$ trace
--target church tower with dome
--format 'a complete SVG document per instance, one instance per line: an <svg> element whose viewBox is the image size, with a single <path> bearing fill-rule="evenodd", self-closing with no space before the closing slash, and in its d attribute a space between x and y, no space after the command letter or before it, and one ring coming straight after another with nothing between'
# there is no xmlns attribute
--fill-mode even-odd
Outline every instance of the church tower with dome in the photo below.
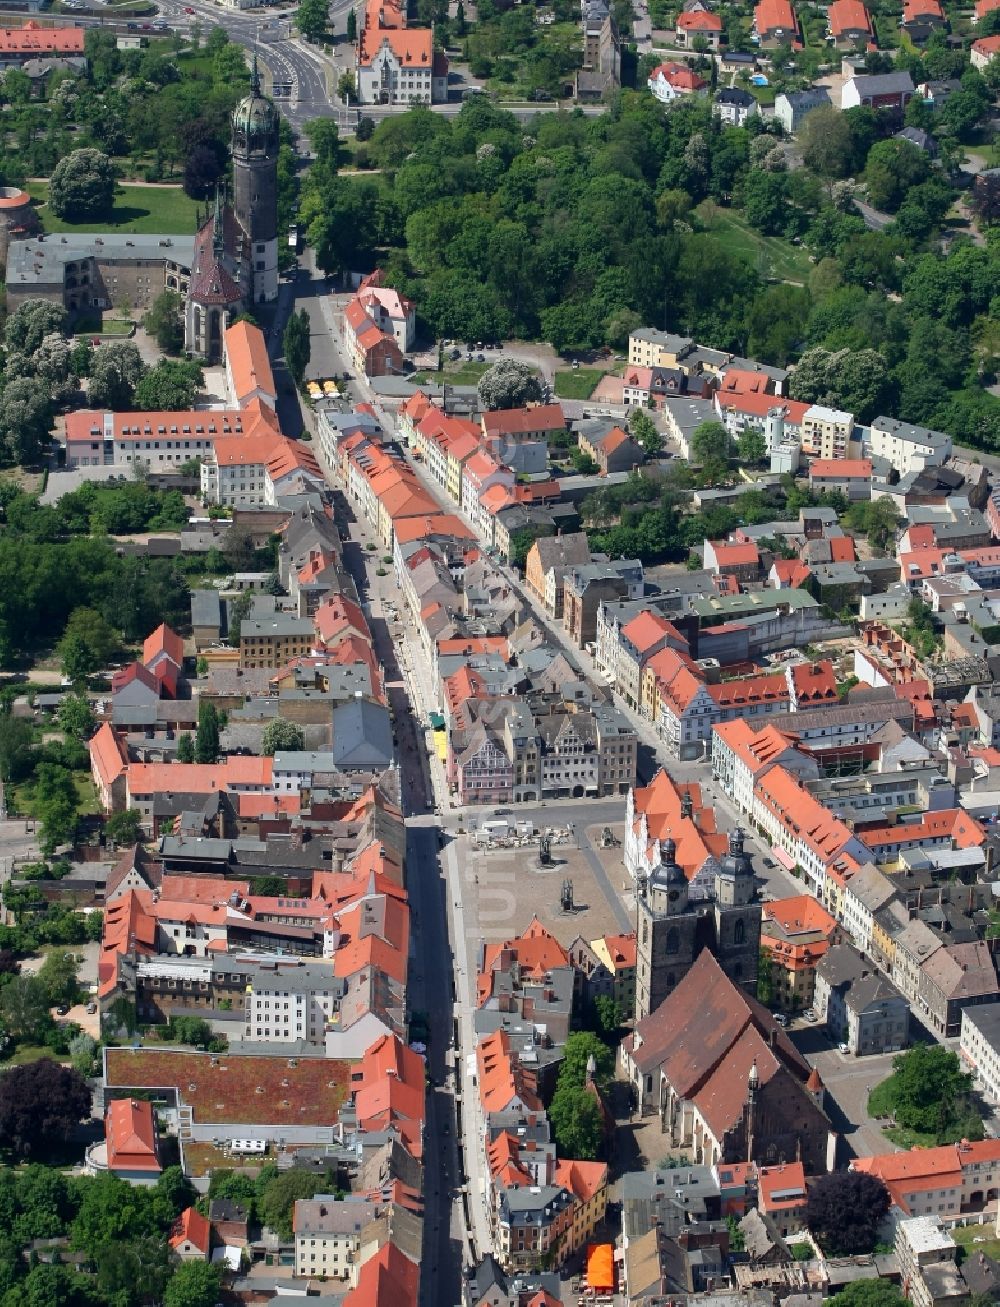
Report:
<svg viewBox="0 0 1000 1307"><path fill-rule="evenodd" d="M214 212L200 228L196 236L185 314L185 349L212 364L221 358L223 333L241 312L278 298L277 169L279 140L278 115L274 103L263 94L257 62L254 56L249 94L240 101L233 112L231 141L234 175L234 204L224 204L217 194Z"/></svg>
<svg viewBox="0 0 1000 1307"><path fill-rule="evenodd" d="M731 980L756 995L762 905L757 897L752 863L744 849L743 832L737 828L730 834L728 852L719 860L712 898L692 899L684 870L677 864L674 840L664 838L660 845L660 862L648 876L640 876L636 905L637 923L636 1021L655 1011L680 982L705 947L711 951Z"/></svg>
<svg viewBox="0 0 1000 1307"><path fill-rule="evenodd" d="M236 106L232 121L232 147L235 199L234 209L236 221L248 241L253 304L269 302L278 297L277 167L279 143L278 114L273 102L262 94L257 61L254 55L250 93Z"/></svg>

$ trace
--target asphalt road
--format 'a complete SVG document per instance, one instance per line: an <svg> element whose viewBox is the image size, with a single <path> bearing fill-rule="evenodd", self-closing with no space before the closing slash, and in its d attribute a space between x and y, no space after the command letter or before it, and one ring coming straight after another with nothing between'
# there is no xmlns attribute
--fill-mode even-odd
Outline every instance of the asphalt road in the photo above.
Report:
<svg viewBox="0 0 1000 1307"><path fill-rule="evenodd" d="M354 580L372 631L376 655L383 671L397 739L407 843L406 881L411 913L411 935L408 1006L429 1015L430 1038L426 1056L428 1079L424 1141L424 1242L421 1266L420 1301L426 1307L459 1302L465 1249L464 1220L458 1191L464 1180L459 1139L456 1134L455 1082L452 1064L453 1024L452 1020L453 954L446 912L446 887L439 854L439 819L435 816L428 762L418 724L419 718L385 618L383 603L396 593L391 577L378 576L380 552L364 548L371 538L365 526L354 520L341 497L337 520L349 537L344 546L344 561Z"/></svg>

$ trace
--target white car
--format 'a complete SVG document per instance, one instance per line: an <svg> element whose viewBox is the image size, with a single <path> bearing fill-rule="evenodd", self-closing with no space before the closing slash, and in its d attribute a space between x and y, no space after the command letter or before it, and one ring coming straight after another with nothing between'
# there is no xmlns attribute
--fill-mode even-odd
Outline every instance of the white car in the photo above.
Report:
<svg viewBox="0 0 1000 1307"><path fill-rule="evenodd" d="M845 1054L850 1054L850 1049L848 1044L842 1042L838 1046L840 1053Z"/></svg>

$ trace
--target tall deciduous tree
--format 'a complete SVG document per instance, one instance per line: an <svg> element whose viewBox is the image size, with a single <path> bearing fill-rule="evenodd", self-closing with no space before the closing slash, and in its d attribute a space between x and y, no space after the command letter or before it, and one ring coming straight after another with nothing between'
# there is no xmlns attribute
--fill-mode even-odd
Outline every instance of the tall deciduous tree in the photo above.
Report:
<svg viewBox="0 0 1000 1307"><path fill-rule="evenodd" d="M840 1170L823 1176L809 1186L806 1223L827 1255L836 1256L871 1253L875 1246L879 1226L888 1211L890 1201L888 1191L878 1178L866 1173Z"/></svg>
<svg viewBox="0 0 1000 1307"><path fill-rule="evenodd" d="M57 164L50 179L48 203L58 217L74 222L82 222L107 216L112 209L115 185L115 173L110 158L101 151L87 148L73 151Z"/></svg>
<svg viewBox="0 0 1000 1307"><path fill-rule="evenodd" d="M217 709L214 704L208 701L202 701L199 706L198 725L194 749L195 761L202 764L215 762L219 752L219 721Z"/></svg>
<svg viewBox="0 0 1000 1307"><path fill-rule="evenodd" d="M102 346L95 351L90 372L88 386L88 398L92 407L115 409L124 409L132 406L136 387L147 370L136 345L130 341L121 341Z"/></svg>
<svg viewBox="0 0 1000 1307"><path fill-rule="evenodd" d="M182 319L183 301L178 292L167 289L156 296L142 322L146 331L153 335L160 349L167 353L177 353L183 344L183 326Z"/></svg>
<svg viewBox="0 0 1000 1307"><path fill-rule="evenodd" d="M12 1068L0 1076L0 1145L20 1159L47 1155L69 1141L80 1122L92 1113L91 1093L84 1079L75 1071L45 1057L34 1062Z"/></svg>
<svg viewBox="0 0 1000 1307"><path fill-rule="evenodd" d="M301 385L305 371L311 357L311 334L309 317L306 309L302 308L297 314L293 312L290 316L283 335L283 347L286 365L296 385Z"/></svg>
<svg viewBox="0 0 1000 1307"><path fill-rule="evenodd" d="M583 1087L567 1082L558 1087L548 1108L548 1114L560 1153L565 1157L583 1160L594 1160L600 1155L604 1137L604 1123L600 1108L593 1094Z"/></svg>
<svg viewBox="0 0 1000 1307"><path fill-rule="evenodd" d="M537 372L528 364L516 359L502 358L488 369L480 379L478 387L479 398L485 408L492 410L520 407L542 399L542 386Z"/></svg>
<svg viewBox="0 0 1000 1307"><path fill-rule="evenodd" d="M261 752L266 756L272 756L278 751L303 749L305 742L303 730L297 723L281 718L276 718L265 726L262 738Z"/></svg>

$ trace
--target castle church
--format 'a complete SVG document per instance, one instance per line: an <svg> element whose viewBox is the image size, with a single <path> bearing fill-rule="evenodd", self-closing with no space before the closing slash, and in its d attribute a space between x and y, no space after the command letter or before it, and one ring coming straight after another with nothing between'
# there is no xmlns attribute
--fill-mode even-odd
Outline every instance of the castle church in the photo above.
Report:
<svg viewBox="0 0 1000 1307"><path fill-rule="evenodd" d="M231 206L217 197L213 215L201 227L196 235L185 308L185 349L211 363L221 358L223 333L231 321L245 309L275 300L278 293L277 167L279 141L278 114L273 102L263 94L255 55L252 68L250 92L233 110L231 147L234 176L234 201Z"/></svg>

